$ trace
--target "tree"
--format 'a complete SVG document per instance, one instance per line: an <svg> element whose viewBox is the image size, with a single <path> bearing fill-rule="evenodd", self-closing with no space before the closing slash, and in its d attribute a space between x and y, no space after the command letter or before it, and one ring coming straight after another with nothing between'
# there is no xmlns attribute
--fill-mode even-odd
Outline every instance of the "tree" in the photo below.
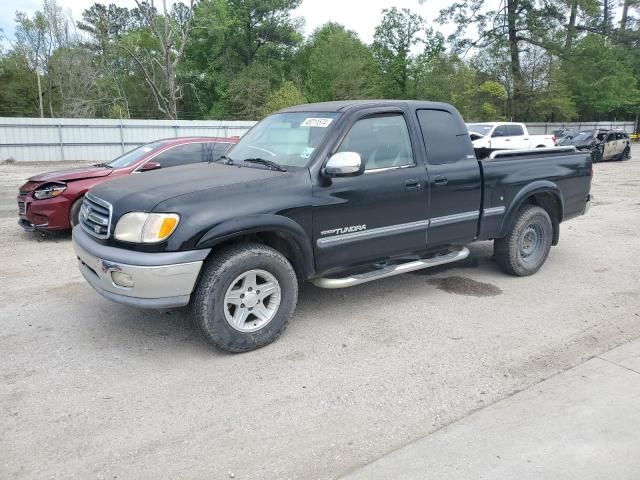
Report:
<svg viewBox="0 0 640 480"><path fill-rule="evenodd" d="M575 46L572 56L564 61L563 67L570 90L575 98L576 105L583 119L614 119L621 115L627 114L631 115L640 109L640 94L638 78L632 62L625 51L616 45L612 45L606 38L596 34L589 34Z"/></svg>
<svg viewBox="0 0 640 480"><path fill-rule="evenodd" d="M335 100L367 98L372 98L380 96L380 80L375 61L370 51L364 43L360 41L355 33L347 30L341 25L334 23L329 23L317 29L306 44L300 51L298 57L300 75L304 80L304 90L308 99L315 102Z"/></svg>
<svg viewBox="0 0 640 480"><path fill-rule="evenodd" d="M192 22L194 0L190 0L189 6L179 3L173 4L172 8L168 11L166 0L162 2L163 11L160 15L153 5L135 0L145 28L131 32L118 43L119 48L126 52L136 65L141 73L155 100L158 110L170 119L178 119L178 103L183 95L183 86L179 82L177 76L177 67L182 57L189 38Z"/></svg>
<svg viewBox="0 0 640 480"><path fill-rule="evenodd" d="M264 88L269 92L280 85L283 80L290 77L293 64L294 49L303 41L300 31L301 20L292 17L292 11L299 5L301 0L201 0L194 9L194 26L181 69L182 74L194 85L198 96L198 108L207 116L231 115L235 118L246 118L248 112L259 112L266 98L261 96L254 99L241 98L237 96L239 92L255 89L262 95ZM249 72L261 71L266 76L258 79L250 77ZM248 80L252 87L239 85L239 77Z"/></svg>
<svg viewBox="0 0 640 480"><path fill-rule="evenodd" d="M48 27L47 22L42 12L37 11L31 19L22 12L16 12L16 29L15 31L16 43L14 50L24 57L28 66L35 74L37 81L39 113L41 118L44 117L43 97L41 77L45 70L47 62L46 31Z"/></svg>
<svg viewBox="0 0 640 480"><path fill-rule="evenodd" d="M412 49L418 45L425 46L428 50L442 48L441 37L434 34L432 29L427 29L423 18L407 9L398 10L395 6L390 9L384 9L382 22L376 27L372 47L373 55L379 65L381 73L385 81L384 86L384 93L385 97L409 98L410 81L415 63L415 58L412 54Z"/></svg>
<svg viewBox="0 0 640 480"><path fill-rule="evenodd" d="M530 0L504 0L495 8L491 8L485 0L464 0L455 2L448 7L441 10L439 20L443 23L454 19L459 29L449 37L456 49L466 51L472 48L484 49L496 45L504 45L508 49L509 59L510 84L508 89L510 94L510 116L520 120L524 119L527 101L525 80L523 76L521 60L522 45L530 45L552 50L557 44L556 35L560 24L564 19L563 13L556 2L549 0L534 1ZM469 37L467 31L468 27L475 27L477 34L474 39Z"/></svg>
<svg viewBox="0 0 640 480"><path fill-rule="evenodd" d="M285 81L281 87L270 94L267 99L265 104L262 109L262 117L266 116L281 109L294 105L302 104L307 101L301 91L297 88L293 82L289 81Z"/></svg>
<svg viewBox="0 0 640 480"><path fill-rule="evenodd" d="M0 116L19 116L30 117L39 115L39 99L36 78L33 74L32 68L28 63L26 58L18 52L14 50L0 57L0 84L3 86L0 89Z"/></svg>

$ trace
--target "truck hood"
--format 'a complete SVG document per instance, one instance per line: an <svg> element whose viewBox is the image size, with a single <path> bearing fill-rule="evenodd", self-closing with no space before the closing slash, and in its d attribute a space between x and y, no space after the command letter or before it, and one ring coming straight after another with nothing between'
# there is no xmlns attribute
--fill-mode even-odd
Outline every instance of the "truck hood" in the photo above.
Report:
<svg viewBox="0 0 640 480"><path fill-rule="evenodd" d="M89 178L102 177L110 175L113 170L105 167L89 166L87 167L83 167L64 169L43 173L32 177L27 180L30 182L37 182L64 181L79 180Z"/></svg>
<svg viewBox="0 0 640 480"><path fill-rule="evenodd" d="M190 165L173 167L169 170L160 170L138 173L118 178L102 183L90 190L91 194L112 204L115 218L129 211L152 211L155 206L172 198L204 190L215 189L224 189L224 187L235 186L251 182L262 182L271 178L290 175L290 172L280 172L261 168L213 163L199 163Z"/></svg>

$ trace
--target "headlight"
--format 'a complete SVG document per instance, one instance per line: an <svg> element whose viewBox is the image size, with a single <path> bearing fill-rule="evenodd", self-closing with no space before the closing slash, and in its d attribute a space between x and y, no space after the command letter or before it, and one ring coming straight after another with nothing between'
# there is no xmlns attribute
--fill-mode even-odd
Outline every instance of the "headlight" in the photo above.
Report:
<svg viewBox="0 0 640 480"><path fill-rule="evenodd" d="M39 199L47 199L55 197L59 195L65 191L67 187L65 183L49 183L41 186L36 189L33 193L34 198Z"/></svg>
<svg viewBox="0 0 640 480"><path fill-rule="evenodd" d="M179 221L179 215L170 213L153 213L131 212L122 216L117 223L114 234L114 238L121 241L136 243L156 243L167 239L175 230Z"/></svg>

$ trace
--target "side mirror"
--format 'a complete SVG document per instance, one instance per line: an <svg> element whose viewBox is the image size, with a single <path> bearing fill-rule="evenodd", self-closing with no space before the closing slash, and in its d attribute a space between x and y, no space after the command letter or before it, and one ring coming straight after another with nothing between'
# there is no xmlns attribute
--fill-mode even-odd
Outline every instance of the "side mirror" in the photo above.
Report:
<svg viewBox="0 0 640 480"><path fill-rule="evenodd" d="M323 172L326 176L333 177L341 177L356 176L362 174L364 171L364 165L359 154L355 152L339 152L330 157L325 166Z"/></svg>
<svg viewBox="0 0 640 480"><path fill-rule="evenodd" d="M144 172L158 169L162 168L161 164L151 161L147 162L141 166L140 171Z"/></svg>

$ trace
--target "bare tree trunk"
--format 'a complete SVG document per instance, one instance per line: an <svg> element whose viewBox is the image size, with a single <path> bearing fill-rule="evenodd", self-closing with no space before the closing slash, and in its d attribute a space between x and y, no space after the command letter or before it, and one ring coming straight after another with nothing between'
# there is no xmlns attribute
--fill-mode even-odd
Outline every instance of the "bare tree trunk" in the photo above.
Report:
<svg viewBox="0 0 640 480"><path fill-rule="evenodd" d="M632 5L637 3L637 0L624 0L621 20L620 23L620 29L621 31L625 31L627 26L629 7Z"/></svg>
<svg viewBox="0 0 640 480"><path fill-rule="evenodd" d="M36 70L37 84L38 90L39 110L40 114L40 118L44 118L43 107L43 98L41 80L39 72L36 67Z"/></svg>
<svg viewBox="0 0 640 480"><path fill-rule="evenodd" d="M567 26L567 33L565 45L565 50L570 50L576 35L576 28L575 28L577 16L578 4L578 0L572 0L570 13L569 22Z"/></svg>
<svg viewBox="0 0 640 480"><path fill-rule="evenodd" d="M512 114L516 120L522 120L521 116L524 100L524 94L523 83L520 60L516 22L518 5L518 0L507 0L507 13L508 37L511 63L510 67L513 85Z"/></svg>
<svg viewBox="0 0 640 480"><path fill-rule="evenodd" d="M607 36L609 35L610 28L610 9L609 0L603 0L603 23L602 30L604 35Z"/></svg>

